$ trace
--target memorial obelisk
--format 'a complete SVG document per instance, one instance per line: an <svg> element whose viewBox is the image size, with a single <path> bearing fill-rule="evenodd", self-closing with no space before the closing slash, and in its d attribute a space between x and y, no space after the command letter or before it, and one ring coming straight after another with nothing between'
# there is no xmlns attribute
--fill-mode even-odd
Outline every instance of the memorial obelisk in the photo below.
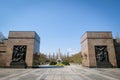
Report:
<svg viewBox="0 0 120 80"><path fill-rule="evenodd" d="M58 54L57 52L58 56L57 63L61 63L62 61L61 56L60 47L58 50Z"/></svg>

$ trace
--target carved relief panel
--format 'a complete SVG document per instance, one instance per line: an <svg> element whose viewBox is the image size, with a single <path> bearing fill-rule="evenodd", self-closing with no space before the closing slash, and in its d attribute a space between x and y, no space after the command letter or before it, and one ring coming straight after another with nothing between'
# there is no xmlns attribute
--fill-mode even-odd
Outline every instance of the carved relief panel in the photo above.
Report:
<svg viewBox="0 0 120 80"><path fill-rule="evenodd" d="M15 45L13 48L12 63L13 62L25 62L26 54L26 50L27 46L25 45Z"/></svg>
<svg viewBox="0 0 120 80"><path fill-rule="evenodd" d="M95 46L96 59L97 62L109 62L108 55L107 46Z"/></svg>

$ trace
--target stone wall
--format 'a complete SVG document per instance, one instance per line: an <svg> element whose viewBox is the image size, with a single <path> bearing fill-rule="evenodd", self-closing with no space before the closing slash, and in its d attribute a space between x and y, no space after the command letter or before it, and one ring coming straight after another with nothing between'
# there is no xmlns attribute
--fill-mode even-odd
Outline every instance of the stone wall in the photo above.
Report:
<svg viewBox="0 0 120 80"><path fill-rule="evenodd" d="M120 69L120 42L119 42L115 39L114 38L114 43L116 55L117 63L117 64Z"/></svg>
<svg viewBox="0 0 120 80"><path fill-rule="evenodd" d="M1 43L0 44L0 67L2 67L6 66L6 49L7 43L7 39L5 40Z"/></svg>

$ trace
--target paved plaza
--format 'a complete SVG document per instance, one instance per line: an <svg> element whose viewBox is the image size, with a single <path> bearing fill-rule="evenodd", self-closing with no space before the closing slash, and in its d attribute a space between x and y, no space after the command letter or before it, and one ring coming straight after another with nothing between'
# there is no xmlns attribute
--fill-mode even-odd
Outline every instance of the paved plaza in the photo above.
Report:
<svg viewBox="0 0 120 80"><path fill-rule="evenodd" d="M77 65L70 65L72 66L68 66L61 68L42 68L26 69L16 69L0 68L0 80L120 80L120 69L118 68L105 68L107 69L103 68L87 68Z"/></svg>

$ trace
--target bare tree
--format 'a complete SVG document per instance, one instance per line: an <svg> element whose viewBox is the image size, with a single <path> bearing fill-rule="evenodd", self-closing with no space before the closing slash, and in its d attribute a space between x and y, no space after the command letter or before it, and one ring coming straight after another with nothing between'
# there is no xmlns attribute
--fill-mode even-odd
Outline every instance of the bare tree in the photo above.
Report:
<svg viewBox="0 0 120 80"><path fill-rule="evenodd" d="M118 33L117 32L116 39L117 43L119 43L120 45L120 37Z"/></svg>
<svg viewBox="0 0 120 80"><path fill-rule="evenodd" d="M5 38L5 37L2 33L1 31L0 34L0 42L2 42Z"/></svg>

